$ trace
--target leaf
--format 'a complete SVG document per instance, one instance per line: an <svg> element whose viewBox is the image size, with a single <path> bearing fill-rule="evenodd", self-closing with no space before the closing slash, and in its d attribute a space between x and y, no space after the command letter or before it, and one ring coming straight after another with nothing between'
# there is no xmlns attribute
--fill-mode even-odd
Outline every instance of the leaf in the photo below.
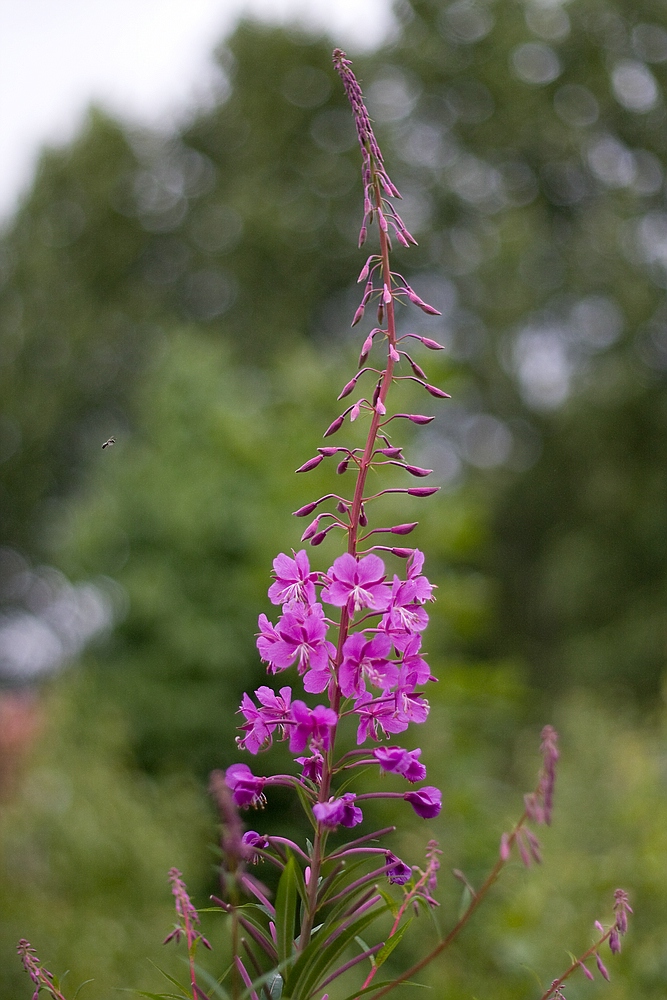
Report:
<svg viewBox="0 0 667 1000"><path fill-rule="evenodd" d="M287 995L294 1000L306 1000L333 965L340 954L359 933L385 911L385 906L368 910L338 934L327 946L323 946L324 941L335 932L335 927L327 934L320 933L316 939L311 941L291 971L286 984ZM341 920L339 926L345 922Z"/></svg>
<svg viewBox="0 0 667 1000"><path fill-rule="evenodd" d="M397 918L400 908L400 903L384 890L378 886L378 891L387 905L393 917Z"/></svg>
<svg viewBox="0 0 667 1000"><path fill-rule="evenodd" d="M412 919L409 920L402 924L397 932L390 938L387 941L375 957L375 963L378 968L384 963L398 945L406 931L412 922Z"/></svg>
<svg viewBox="0 0 667 1000"><path fill-rule="evenodd" d="M186 1000L191 1000L191 996L189 990L187 989L176 979L154 963L149 959L150 964L158 971L174 986L181 991L181 996L186 998Z"/></svg>
<svg viewBox="0 0 667 1000"><path fill-rule="evenodd" d="M296 863L292 855L288 860L280 878L276 898L276 930L278 955L281 962L292 957L294 943L295 921L298 895L298 884L295 870Z"/></svg>
<svg viewBox="0 0 667 1000"><path fill-rule="evenodd" d="M227 973L224 974L220 979L216 979L198 965L195 966L198 976L208 984L220 1000L230 1000L230 994L222 987L221 982L225 977Z"/></svg>
<svg viewBox="0 0 667 1000"><path fill-rule="evenodd" d="M95 981L92 978L90 979L85 981L80 984L76 991L74 995L73 1000L76 1000L82 988L86 985Z"/></svg>
<svg viewBox="0 0 667 1000"><path fill-rule="evenodd" d="M379 990L388 986L401 986L399 987L409 986L413 988L417 988L432 989L424 984L404 981L396 984L394 980L377 982L362 990L356 991L348 995L344 1000L358 1000L362 997Z"/></svg>

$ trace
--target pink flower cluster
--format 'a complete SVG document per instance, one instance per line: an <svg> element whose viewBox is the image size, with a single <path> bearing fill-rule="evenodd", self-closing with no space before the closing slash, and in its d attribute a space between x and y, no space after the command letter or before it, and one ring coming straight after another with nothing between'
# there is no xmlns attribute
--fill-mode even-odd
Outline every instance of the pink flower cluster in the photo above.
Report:
<svg viewBox="0 0 667 1000"><path fill-rule="evenodd" d="M238 745L254 754L271 744L274 737L289 741L290 752L309 755L296 758L302 766L302 779L317 786L321 778L323 755L329 751L340 718L357 717L357 746L371 739L378 741L406 730L410 723L423 723L430 709L421 688L434 679L421 652L421 635L429 620L424 604L433 599L433 587L422 573L424 557L416 548L407 555L406 578L388 582L384 561L373 552L357 558L347 553L338 557L325 575L311 570L306 550L274 559L274 581L269 590L271 602L283 608L276 625L260 614L257 646L269 674L278 674L295 665L308 694L327 693L329 704L312 707L292 697L292 689L285 685L277 693L265 685L255 691L256 702L245 693L239 710L244 719ZM408 751L398 747L379 747L373 758L383 770L403 775L410 782L423 780L427 771L418 760L421 750ZM354 805L355 795L348 795L315 805L314 815L324 826L352 826L361 821L361 809ZM244 765L235 765L226 772L238 806L260 805L265 779L255 778ZM323 604L346 614L351 625L339 656L327 634L340 623L329 617ZM436 816L441 804L437 789L428 789L427 803L419 792L406 793L405 797L420 815Z"/></svg>

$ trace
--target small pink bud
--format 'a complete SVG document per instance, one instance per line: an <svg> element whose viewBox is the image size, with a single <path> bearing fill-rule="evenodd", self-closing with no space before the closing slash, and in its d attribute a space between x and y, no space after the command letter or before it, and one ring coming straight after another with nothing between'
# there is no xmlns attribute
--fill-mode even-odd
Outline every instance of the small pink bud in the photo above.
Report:
<svg viewBox="0 0 667 1000"><path fill-rule="evenodd" d="M399 242L405 247L409 247L409 243L403 234L403 232L399 230L396 231L396 236Z"/></svg>
<svg viewBox="0 0 667 1000"><path fill-rule="evenodd" d="M422 337L418 339L420 339L424 346L431 350L443 350L444 346L440 344L436 341L426 337Z"/></svg>
<svg viewBox="0 0 667 1000"><path fill-rule="evenodd" d="M377 211L378 223L380 228L384 233L388 233L388 226L387 221L382 210L378 208Z"/></svg>
<svg viewBox="0 0 667 1000"><path fill-rule="evenodd" d="M370 266L370 262L373 260L373 255L370 255L361 271L357 280L357 283L360 283L368 278Z"/></svg>
<svg viewBox="0 0 667 1000"><path fill-rule="evenodd" d="M431 469L427 469L410 465L405 465L404 468L412 475L416 477L425 477L431 474L433 470Z"/></svg>
<svg viewBox="0 0 667 1000"><path fill-rule="evenodd" d="M413 359L408 356L408 360L413 371L416 376L421 379L426 380L426 374L423 370Z"/></svg>
<svg viewBox="0 0 667 1000"><path fill-rule="evenodd" d="M368 520L364 506L363 507L363 503L360 508L359 523L361 527L366 527L368 524Z"/></svg>
<svg viewBox="0 0 667 1000"><path fill-rule="evenodd" d="M621 946L620 937L617 929L613 928L610 933L609 938L609 943L610 949L613 954L618 954L621 950Z"/></svg>
<svg viewBox="0 0 667 1000"><path fill-rule="evenodd" d="M337 398L339 401L348 395L352 392L356 385L357 380L358 376L356 376L347 383L342 390Z"/></svg>
<svg viewBox="0 0 667 1000"><path fill-rule="evenodd" d="M511 852L509 841L509 836L505 831L501 836L499 852L500 857L503 861L507 861L509 859Z"/></svg>
<svg viewBox="0 0 667 1000"><path fill-rule="evenodd" d="M604 934L604 929L601 923L597 920L594 923L595 928L602 934Z"/></svg>
<svg viewBox="0 0 667 1000"><path fill-rule="evenodd" d="M318 466L323 460L324 456L320 455L316 455L303 464L303 465L296 470L296 473L301 473L310 471Z"/></svg>
<svg viewBox="0 0 667 1000"><path fill-rule="evenodd" d="M375 409L378 414L382 416L386 414L386 407L382 401L378 398L375 404Z"/></svg>
<svg viewBox="0 0 667 1000"><path fill-rule="evenodd" d="M317 546L322 543L326 536L327 532L328 531L324 530L316 534L310 541L311 546Z"/></svg>
<svg viewBox="0 0 667 1000"><path fill-rule="evenodd" d="M586 977L590 980L594 980L594 976L592 972L585 966L583 962L579 961L579 965Z"/></svg>
<svg viewBox="0 0 667 1000"><path fill-rule="evenodd" d="M355 312L351 326L354 327L360 321L364 314L365 308L365 304L362 302Z"/></svg>
<svg viewBox="0 0 667 1000"><path fill-rule="evenodd" d="M358 247L361 248L365 242L367 237L367 229L365 225L362 225L359 235L358 243Z"/></svg>
<svg viewBox="0 0 667 1000"><path fill-rule="evenodd" d="M352 408L350 412L350 421L353 422L358 418L360 411L360 403L356 403Z"/></svg>
<svg viewBox="0 0 667 1000"><path fill-rule="evenodd" d="M293 516L301 517L306 516L316 509L320 501L318 500L305 505L297 510L296 512L293 512Z"/></svg>
<svg viewBox="0 0 667 1000"><path fill-rule="evenodd" d="M308 526L303 533L301 537L301 541L306 541L314 536L317 532L319 524L320 517L316 517Z"/></svg>
<svg viewBox="0 0 667 1000"><path fill-rule="evenodd" d="M349 506L341 500L337 503L336 510L341 514L347 514L349 511Z"/></svg>
<svg viewBox="0 0 667 1000"><path fill-rule="evenodd" d="M419 522L414 522L412 523L407 523L395 526L390 528L390 532L395 534L402 535L406 535L413 531L417 526Z"/></svg>
<svg viewBox="0 0 667 1000"><path fill-rule="evenodd" d="M382 324L384 319L384 305L382 301L378 304L377 313L377 320L379 324Z"/></svg>
<svg viewBox="0 0 667 1000"><path fill-rule="evenodd" d="M598 969L601 974L605 980L610 981L610 977L608 972L601 959L598 953L596 951L596 961Z"/></svg>
<svg viewBox="0 0 667 1000"><path fill-rule="evenodd" d="M336 471L339 475L343 474L347 471L349 463L349 458L341 461L338 465Z"/></svg>
<svg viewBox="0 0 667 1000"><path fill-rule="evenodd" d="M407 419L419 425L424 425L429 423L433 421L435 417L430 416L415 414L406 414Z"/></svg>
<svg viewBox="0 0 667 1000"><path fill-rule="evenodd" d="M394 547L388 550L396 556L400 558L408 558L413 554L414 550L409 548L402 548Z"/></svg>
<svg viewBox="0 0 667 1000"><path fill-rule="evenodd" d="M329 436L335 433L341 427L344 422L344 415L341 415L332 422L324 433L323 438Z"/></svg>
<svg viewBox="0 0 667 1000"><path fill-rule="evenodd" d="M392 344L389 344L389 349L388 353L391 360L397 363L400 361L400 355L396 349Z"/></svg>
<svg viewBox="0 0 667 1000"><path fill-rule="evenodd" d="M310 866L307 866L304 871L304 880L306 885L308 885L310 881L311 871L311 870Z"/></svg>
<svg viewBox="0 0 667 1000"><path fill-rule="evenodd" d="M382 298L384 303L388 304L392 301L392 296L389 288L386 283L384 285Z"/></svg>
<svg viewBox="0 0 667 1000"><path fill-rule="evenodd" d="M433 396L439 398L452 398L449 394L438 388L429 384L424 384L424 388Z"/></svg>
<svg viewBox="0 0 667 1000"><path fill-rule="evenodd" d="M408 488L406 492L410 495L418 497L427 497L439 491L440 487L418 487L413 488Z"/></svg>

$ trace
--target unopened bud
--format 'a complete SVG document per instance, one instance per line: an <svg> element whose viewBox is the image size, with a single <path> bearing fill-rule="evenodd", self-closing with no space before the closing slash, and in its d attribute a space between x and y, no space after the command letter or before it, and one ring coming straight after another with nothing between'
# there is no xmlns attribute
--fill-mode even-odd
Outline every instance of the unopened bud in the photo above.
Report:
<svg viewBox="0 0 667 1000"><path fill-rule="evenodd" d="M326 437L331 435L338 431L344 422L344 415L341 415L332 422L324 433L323 437L327 438Z"/></svg>
<svg viewBox="0 0 667 1000"><path fill-rule="evenodd" d="M509 835L504 831L501 837L499 852L501 860L506 861L509 859L511 853L511 849L509 841Z"/></svg>
<svg viewBox="0 0 667 1000"><path fill-rule="evenodd" d="M382 299L385 304L389 304L392 299L391 291L386 283L384 285Z"/></svg>
<svg viewBox="0 0 667 1000"><path fill-rule="evenodd" d="M364 314L365 308L365 304L362 302L355 312L351 326L354 327L360 321Z"/></svg>
<svg viewBox="0 0 667 1000"><path fill-rule="evenodd" d="M601 959L600 955L596 951L596 961L598 969L601 974L605 980L610 981L610 977L608 972Z"/></svg>
<svg viewBox="0 0 667 1000"><path fill-rule="evenodd" d="M422 487L418 488L408 488L407 493L410 495L418 497L427 497L439 491L440 487Z"/></svg>
<svg viewBox="0 0 667 1000"><path fill-rule="evenodd" d="M586 977L590 980L594 980L594 976L592 972L587 968L583 962L579 961L579 965Z"/></svg>
<svg viewBox="0 0 667 1000"><path fill-rule="evenodd" d="M433 470L431 469L427 469L410 465L405 465L404 468L412 475L416 477L425 477L431 474Z"/></svg>
<svg viewBox="0 0 667 1000"><path fill-rule="evenodd" d="M412 555L415 550L408 548L401 548L395 547L388 550L392 553L392 554L400 558L404 558L406 559Z"/></svg>
<svg viewBox="0 0 667 1000"><path fill-rule="evenodd" d="M424 388L433 396L439 398L452 398L449 394L438 388L429 384L425 383Z"/></svg>
<svg viewBox="0 0 667 1000"><path fill-rule="evenodd" d="M347 514L349 511L349 506L341 500L337 503L336 510L341 514Z"/></svg>
<svg viewBox="0 0 667 1000"><path fill-rule="evenodd" d="M415 423L419 425L424 425L429 423L433 421L435 417L426 415L414 414L404 414L410 421Z"/></svg>
<svg viewBox="0 0 667 1000"><path fill-rule="evenodd" d="M414 522L412 523L407 523L395 526L390 528L390 532L395 534L402 535L406 535L413 531L417 526L419 522Z"/></svg>
<svg viewBox="0 0 667 1000"><path fill-rule="evenodd" d="M322 543L327 533L325 529L314 536L310 541L311 546L317 546Z"/></svg>
<svg viewBox="0 0 667 1000"><path fill-rule="evenodd" d="M339 401L351 393L355 387L358 376L356 376L347 383L342 390L337 398Z"/></svg>
<svg viewBox="0 0 667 1000"><path fill-rule="evenodd" d="M361 527L366 527L368 524L368 520L363 503L360 508L359 523Z"/></svg>
<svg viewBox="0 0 667 1000"><path fill-rule="evenodd" d="M300 467L296 471L296 473L302 473L310 471L318 466L323 460L323 456L318 454L306 462Z"/></svg>
<svg viewBox="0 0 667 1000"><path fill-rule="evenodd" d="M320 517L315 518L305 530L301 537L301 541L306 541L314 536L317 533Z"/></svg>
<svg viewBox="0 0 667 1000"><path fill-rule="evenodd" d="M320 501L318 500L305 505L297 510L296 512L293 512L293 516L301 517L306 516L316 509Z"/></svg>
<svg viewBox="0 0 667 1000"><path fill-rule="evenodd" d="M348 458L340 462L337 467L336 471L339 475L343 474L347 471L350 459Z"/></svg>
<svg viewBox="0 0 667 1000"><path fill-rule="evenodd" d="M426 337L422 337L418 339L420 339L424 346L431 350L443 350L444 346L440 344L436 341Z"/></svg>

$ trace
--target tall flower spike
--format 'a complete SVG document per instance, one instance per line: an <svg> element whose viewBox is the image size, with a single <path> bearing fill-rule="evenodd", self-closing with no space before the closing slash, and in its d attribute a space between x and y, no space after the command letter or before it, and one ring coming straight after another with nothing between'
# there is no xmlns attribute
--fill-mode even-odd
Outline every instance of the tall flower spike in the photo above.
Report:
<svg viewBox="0 0 667 1000"><path fill-rule="evenodd" d="M349 101L353 111L357 133L362 155L362 179L364 186L364 216L359 238L359 247L365 242L368 224L372 221L373 214L377 214L378 224L386 234L388 225L387 215L402 245L416 242L388 203L386 213L378 204L375 208L374 185L376 178L385 192L389 197L400 198L400 193L389 177L385 169L381 151L374 134L369 115L365 105L361 88L351 67L351 62L340 48L335 48L333 54L333 65L341 78Z"/></svg>

